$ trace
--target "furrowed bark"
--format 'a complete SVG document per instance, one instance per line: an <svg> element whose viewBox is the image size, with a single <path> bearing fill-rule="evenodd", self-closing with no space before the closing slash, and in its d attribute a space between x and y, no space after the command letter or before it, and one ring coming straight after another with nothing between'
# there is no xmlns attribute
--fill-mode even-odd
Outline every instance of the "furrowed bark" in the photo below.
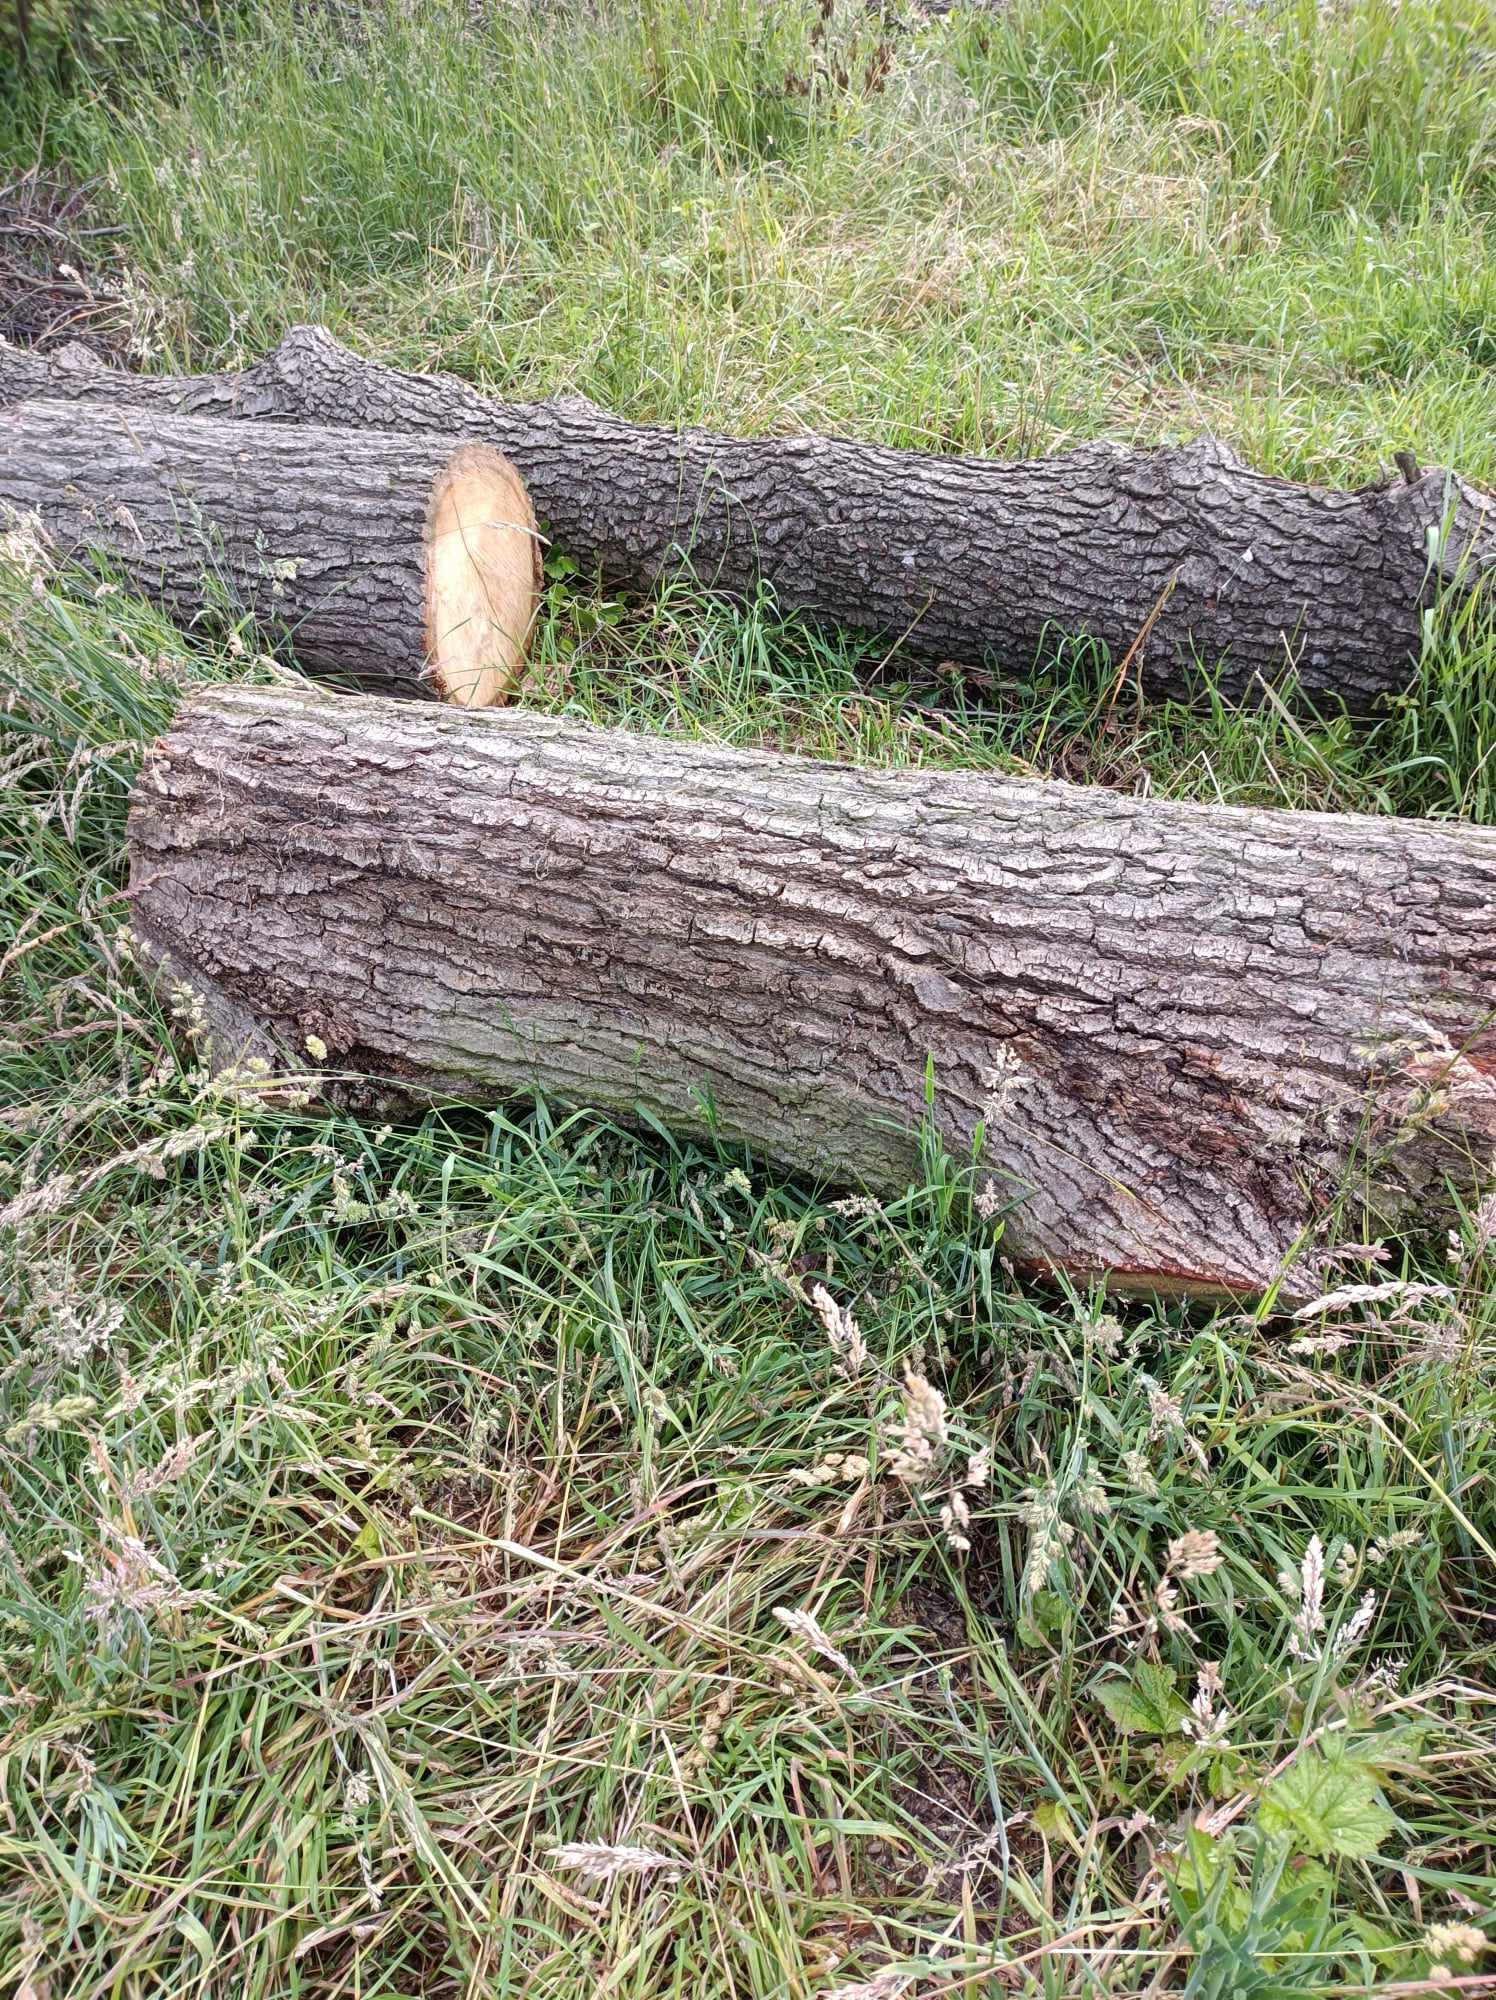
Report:
<svg viewBox="0 0 1496 2000"><path fill-rule="evenodd" d="M1302 1241L1408 1220L1439 1227L1453 1186L1472 1193L1490 1172L1496 1129L1496 832L1448 825L1159 803L1065 785L945 773L879 773L595 729L517 709L473 715L406 703L334 703L294 690L223 689L194 698L148 758L129 825L134 926L148 960L201 994L220 1049L324 1060L358 1109L446 1099L490 1103L533 1091L740 1142L780 1164L892 1194L919 1174L918 1130L928 1111L940 1139L1012 1204L1006 1247L1030 1263L1160 1291L1260 1292Z"/></svg>
<svg viewBox="0 0 1496 2000"><path fill-rule="evenodd" d="M0 410L0 504L38 513L52 538L69 553L102 548L133 587L188 621L208 611L248 612L269 630L290 632L305 666L387 692L433 691L461 705L482 706L507 698L518 680L538 599L540 560L537 528L519 475L492 446L446 438L282 424L217 422L145 408L38 402Z"/></svg>
<svg viewBox="0 0 1496 2000"><path fill-rule="evenodd" d="M1421 613L1441 589L1467 590L1496 565L1496 514L1491 497L1440 469L1357 494L1305 487L1255 473L1213 439L1145 452L1094 444L1045 461L1007 462L951 458L816 437L740 440L699 430L667 431L621 422L579 399L506 406L449 377L404 373L358 358L320 327L299 327L244 374L147 379L0 351L0 399L41 392L205 413L479 437L514 460L556 545L620 586L644 589L684 559L710 587L739 596L766 579L781 605L959 665L1025 675L1040 669L1060 632L1100 639L1120 662L1137 643L1132 665L1149 692L1187 694L1201 687L1200 661L1230 697L1293 673L1306 691L1363 709L1406 685L1421 644Z"/></svg>

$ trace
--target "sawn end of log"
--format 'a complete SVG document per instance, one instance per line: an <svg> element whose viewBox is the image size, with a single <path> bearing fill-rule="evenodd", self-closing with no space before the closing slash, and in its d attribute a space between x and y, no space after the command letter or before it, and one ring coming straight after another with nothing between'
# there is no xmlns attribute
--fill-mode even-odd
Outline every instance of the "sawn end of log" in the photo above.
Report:
<svg viewBox="0 0 1496 2000"><path fill-rule="evenodd" d="M1409 685L1424 641L1424 613L1444 593L1465 599L1496 568L1496 502L1478 487L1440 468L1355 493L1298 484L1256 472L1215 439L1136 450L1100 442L1031 462L949 457L827 437L742 438L626 423L577 398L506 405L451 377L404 372L358 357L322 327L298 327L243 373L184 378L135 377L98 369L55 369L35 356L0 350L0 401L44 394L196 415L478 438L515 463L556 546L612 584L641 591L685 568L709 589L745 598L767 583L781 607L941 662L1016 678L1046 672L1067 635L1100 641L1148 694L1194 696L1209 680L1231 699L1287 682L1313 697L1364 711Z"/></svg>

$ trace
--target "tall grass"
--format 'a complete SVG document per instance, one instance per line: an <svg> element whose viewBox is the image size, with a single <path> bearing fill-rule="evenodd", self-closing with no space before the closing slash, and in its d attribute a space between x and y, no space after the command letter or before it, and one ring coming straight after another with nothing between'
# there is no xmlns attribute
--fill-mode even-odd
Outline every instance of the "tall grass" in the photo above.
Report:
<svg viewBox="0 0 1496 2000"><path fill-rule="evenodd" d="M519 395L572 387L633 416L757 429L816 426L953 449L1040 450L1095 433L1148 438L1218 428L1269 470L1347 480L1374 476L1396 444L1488 479L1496 462L1495 282L1485 245L1492 212L1496 41L1472 0L1351 0L1346 7L1211 11L1172 0L1035 5L880 31L860 8L712 6L657 0L637 10L408 7L269 9L170 67L51 101L37 88L11 109L13 147L43 145L82 177L104 176L111 212L127 223L135 332L142 357L181 364L250 358L296 318L322 318L397 359L449 365Z"/></svg>

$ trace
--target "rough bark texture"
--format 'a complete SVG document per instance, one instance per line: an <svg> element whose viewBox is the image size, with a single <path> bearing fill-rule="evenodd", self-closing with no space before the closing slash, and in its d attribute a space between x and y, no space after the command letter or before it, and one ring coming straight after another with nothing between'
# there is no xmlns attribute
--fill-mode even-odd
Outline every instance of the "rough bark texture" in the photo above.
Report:
<svg viewBox="0 0 1496 2000"><path fill-rule="evenodd" d="M744 441L697 430L672 432L619 422L580 398L506 407L452 378L404 373L361 360L319 327L299 327L243 375L151 379L0 351L0 398L41 393L124 400L141 406L472 436L492 443L516 463L554 542L621 585L643 587L687 556L704 582L735 594L766 578L783 604L962 665L1031 673L1058 632L1086 633L1107 643L1119 662L1147 628L1133 663L1149 691L1187 693L1199 685L1196 653L1234 696L1294 669L1303 687L1362 709L1406 684L1421 642L1421 612L1441 585L1470 586L1496 563L1496 515L1491 498L1442 470L1358 494L1303 487L1253 472L1215 440L1146 452L1095 444L1049 460L1007 463L936 456L814 437Z"/></svg>
<svg viewBox="0 0 1496 2000"><path fill-rule="evenodd" d="M194 698L147 762L129 820L134 919L143 949L201 993L221 1044L306 1056L310 1037L362 1109L413 1099L498 1100L530 1089L741 1141L780 1163L890 1192L915 1176L928 1073L937 1133L963 1159L985 1125L982 1167L1013 1207L1006 1243L1017 1257L1138 1287L1258 1291L1306 1233L1333 1227L1337 1190L1392 1221L1416 1205L1437 1226L1449 1181L1469 1191L1489 1172L1496 1132L1496 832L1435 824L1167 804L1075 787L956 774L885 774L607 732L514 709L475 714L397 703L334 704L294 692L232 688ZM1358 1236L1369 1220L1355 1205L1343 1225Z"/></svg>
<svg viewBox="0 0 1496 2000"><path fill-rule="evenodd" d="M266 423L217 423L154 409L37 401L0 409L0 503L37 512L52 537L68 552L103 548L134 587L188 621L207 610L248 612L269 628L290 632L305 666L387 692L429 688L481 704L505 692L522 660L539 584L539 539L518 477L495 450L445 437ZM455 498L466 498L471 534L432 532ZM509 602L497 588L494 563L514 569L521 589Z"/></svg>

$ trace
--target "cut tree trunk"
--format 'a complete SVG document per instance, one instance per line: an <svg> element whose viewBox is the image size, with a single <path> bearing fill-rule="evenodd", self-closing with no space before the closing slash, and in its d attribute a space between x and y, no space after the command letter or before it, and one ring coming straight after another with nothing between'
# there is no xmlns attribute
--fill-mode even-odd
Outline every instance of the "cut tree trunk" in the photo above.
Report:
<svg viewBox="0 0 1496 2000"><path fill-rule="evenodd" d="M449 377L403 373L358 358L320 327L299 327L244 374L154 379L0 350L0 400L41 393L200 413L348 425L484 439L514 460L556 545L615 584L643 589L687 560L707 586L741 596L767 580L781 605L965 667L1027 675L1042 667L1059 634L1086 634L1129 663L1149 692L1198 692L1204 667L1230 697L1294 674L1304 690L1364 709L1407 684L1422 641L1422 612L1441 588L1467 589L1496 564L1496 517L1490 497L1440 469L1354 494L1306 487L1255 473L1213 439L1147 452L1096 443L1048 460L1009 462L951 458L816 437L740 440L699 430L667 431L621 422L579 398L506 406Z"/></svg>
<svg viewBox="0 0 1496 2000"><path fill-rule="evenodd" d="M305 666L387 692L433 689L458 705L484 706L506 698L516 685L539 598L539 534L522 482L510 463L488 444L377 431L210 421L144 408L36 401L0 410L0 503L35 512L65 552L102 549L132 586L183 617L248 614L269 629L290 632Z"/></svg>
<svg viewBox="0 0 1496 2000"><path fill-rule="evenodd" d="M1005 1242L1015 1258L1138 1289L1260 1292L1301 1245L1415 1216L1431 1228L1490 1171L1496 1123L1496 832L1449 825L1163 803L1066 785L947 773L881 773L605 731L517 709L470 715L407 703L332 704L310 692L234 688L194 697L147 760L129 817L133 918L143 954L200 994L218 1045L342 1073L345 1100L371 1113L433 1099L489 1103L532 1091L743 1143L777 1163L889 1195L919 1176L921 1123L1012 1205Z"/></svg>

